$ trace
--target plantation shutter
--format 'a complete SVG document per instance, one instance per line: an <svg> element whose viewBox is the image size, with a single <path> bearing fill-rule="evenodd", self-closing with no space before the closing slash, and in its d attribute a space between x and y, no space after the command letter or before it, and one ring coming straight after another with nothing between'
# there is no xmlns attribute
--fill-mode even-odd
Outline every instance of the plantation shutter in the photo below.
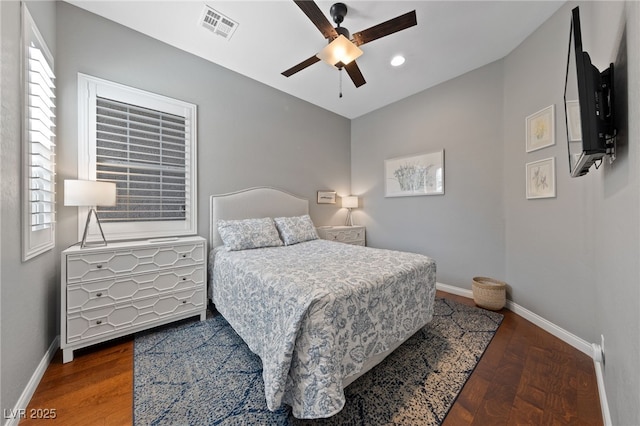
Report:
<svg viewBox="0 0 640 426"><path fill-rule="evenodd" d="M115 182L117 187L117 205L113 207L98 207L97 211L102 222L185 221L188 205L187 181L190 175L188 142L190 138L187 118L157 110L125 103L120 101L97 96L96 101L96 180Z"/></svg>
<svg viewBox="0 0 640 426"><path fill-rule="evenodd" d="M21 242L22 260L27 261L55 247L56 198L55 179L56 157L55 153L56 141L56 108L54 60L28 9L26 2L21 2L21 50L20 61L21 83L21 183Z"/></svg>
<svg viewBox="0 0 640 426"><path fill-rule="evenodd" d="M117 197L116 206L95 206L106 237L111 240L125 240L197 234L197 106L191 103L125 85L78 73L78 178L116 183ZM89 241L100 239L99 229L90 229L88 235ZM78 213L82 218L89 213L89 207L79 206ZM79 238L85 230L79 224L78 229Z"/></svg>
<svg viewBox="0 0 640 426"><path fill-rule="evenodd" d="M28 180L30 207L30 224L32 231L52 228L55 220L55 114L54 73L41 50L31 43L28 49L28 107L29 111L28 138Z"/></svg>

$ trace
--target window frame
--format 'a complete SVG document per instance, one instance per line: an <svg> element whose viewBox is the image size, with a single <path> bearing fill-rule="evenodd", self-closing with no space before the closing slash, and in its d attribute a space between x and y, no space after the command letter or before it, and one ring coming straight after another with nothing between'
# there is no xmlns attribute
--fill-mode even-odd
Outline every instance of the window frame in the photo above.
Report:
<svg viewBox="0 0 640 426"><path fill-rule="evenodd" d="M31 44L41 52L51 72L54 72L54 59L24 1L21 5L21 22L22 26L21 57L22 121L22 257L22 262L27 261L54 248L55 244L56 218L56 174L55 155L56 136L51 127L55 128L55 114L51 111L53 117L45 117L53 123L48 129L54 135L49 138L50 147L46 150L51 151L51 177L49 182L51 189L50 200L43 202L50 205L51 211L45 212L51 215L51 222L47 223L40 229L34 229L32 222L32 199L34 189L31 184L31 171L33 163L32 148L34 144L30 130L31 113L30 90L30 48ZM55 100L55 86L50 88ZM55 102L51 101L54 105L50 110L56 110Z"/></svg>
<svg viewBox="0 0 640 426"><path fill-rule="evenodd" d="M96 101L98 96L185 117L187 133L185 142L186 160L186 175L185 190L187 197L185 221L142 221L101 223L107 240L115 240L156 238L197 234L197 105L81 73L78 73L78 179L96 180L96 149L97 127L96 117L97 105ZM88 242L101 240L99 229L90 226L87 238ZM90 207L78 207L78 217L83 218L87 216ZM84 220L78 220L78 239L84 233Z"/></svg>

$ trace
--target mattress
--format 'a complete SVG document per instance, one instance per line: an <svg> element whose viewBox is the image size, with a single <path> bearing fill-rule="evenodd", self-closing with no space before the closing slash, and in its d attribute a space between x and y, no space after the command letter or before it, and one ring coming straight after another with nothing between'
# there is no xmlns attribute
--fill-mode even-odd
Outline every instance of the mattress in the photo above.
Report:
<svg viewBox="0 0 640 426"><path fill-rule="evenodd" d="M211 278L210 297L218 310L247 344L262 359L266 401L269 409L276 410L284 403L291 406L293 415L298 418L317 418L328 417L340 411L345 403L344 388L349 379L367 367L367 361L391 350L431 320L434 306L436 264L431 258L418 254L357 246L323 240L314 240L293 245L227 252L222 246L212 250L210 257Z"/></svg>

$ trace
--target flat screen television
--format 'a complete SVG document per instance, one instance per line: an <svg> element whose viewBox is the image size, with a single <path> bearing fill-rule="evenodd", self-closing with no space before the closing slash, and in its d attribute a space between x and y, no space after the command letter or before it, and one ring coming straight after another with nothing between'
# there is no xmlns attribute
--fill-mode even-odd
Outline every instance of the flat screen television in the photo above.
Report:
<svg viewBox="0 0 640 426"><path fill-rule="evenodd" d="M570 176L577 177L585 175L594 164L598 167L605 156L611 153L615 134L614 121L614 101L613 79L614 67L612 63L605 71L601 72L592 64L589 54L583 50L581 32L579 7L575 7L572 11L572 15L566 73L564 99L568 146Z"/></svg>

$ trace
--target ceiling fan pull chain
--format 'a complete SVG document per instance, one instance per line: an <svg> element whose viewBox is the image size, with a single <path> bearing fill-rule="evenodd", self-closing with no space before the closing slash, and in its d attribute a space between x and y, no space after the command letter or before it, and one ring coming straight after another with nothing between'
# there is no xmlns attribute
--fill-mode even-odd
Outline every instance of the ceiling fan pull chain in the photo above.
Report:
<svg viewBox="0 0 640 426"><path fill-rule="evenodd" d="M339 98L341 98L343 97L342 90L342 68L340 68L339 71Z"/></svg>

